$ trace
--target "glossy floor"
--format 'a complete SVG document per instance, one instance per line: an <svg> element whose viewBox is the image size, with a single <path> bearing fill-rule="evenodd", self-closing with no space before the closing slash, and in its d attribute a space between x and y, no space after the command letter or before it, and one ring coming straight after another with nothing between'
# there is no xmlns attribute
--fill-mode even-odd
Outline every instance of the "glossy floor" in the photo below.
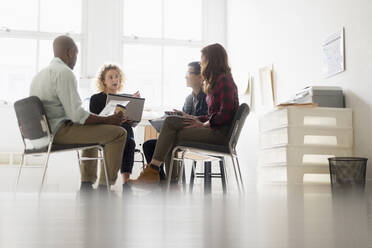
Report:
<svg viewBox="0 0 372 248"><path fill-rule="evenodd" d="M263 186L247 185L247 192L243 197L233 193L224 196L219 192L206 196L201 193L186 194L176 191L166 194L157 190L151 191L135 191L133 196L122 195L119 191L109 195L96 193L88 195L76 193L61 193L45 192L40 195L33 193L0 193L0 248L25 247L187 247L336 247L372 247L372 191L368 186L364 193L352 192L342 192L332 193L329 186L295 186L291 187L270 185Z"/></svg>

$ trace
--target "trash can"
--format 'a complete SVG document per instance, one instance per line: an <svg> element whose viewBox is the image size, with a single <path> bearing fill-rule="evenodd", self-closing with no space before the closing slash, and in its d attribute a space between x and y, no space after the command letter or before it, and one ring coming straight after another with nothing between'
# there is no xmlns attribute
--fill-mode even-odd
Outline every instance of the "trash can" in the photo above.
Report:
<svg viewBox="0 0 372 248"><path fill-rule="evenodd" d="M328 158L329 162L329 167L331 183L332 188L357 188L364 189L365 184L366 174L367 158L351 157L335 157L331 158Z"/></svg>

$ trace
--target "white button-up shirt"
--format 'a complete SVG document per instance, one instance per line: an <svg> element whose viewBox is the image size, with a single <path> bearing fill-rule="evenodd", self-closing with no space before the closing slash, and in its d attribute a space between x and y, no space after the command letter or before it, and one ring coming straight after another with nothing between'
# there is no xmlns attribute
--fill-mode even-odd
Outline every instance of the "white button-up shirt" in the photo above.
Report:
<svg viewBox="0 0 372 248"><path fill-rule="evenodd" d="M30 89L30 96L36 96L40 98L44 106L49 123L53 134L56 133L63 122L70 120L75 123L84 124L90 113L85 110L82 106L82 102L77 87L77 80L71 69L59 58L55 57L51 62L50 65L42 70L33 78Z"/></svg>

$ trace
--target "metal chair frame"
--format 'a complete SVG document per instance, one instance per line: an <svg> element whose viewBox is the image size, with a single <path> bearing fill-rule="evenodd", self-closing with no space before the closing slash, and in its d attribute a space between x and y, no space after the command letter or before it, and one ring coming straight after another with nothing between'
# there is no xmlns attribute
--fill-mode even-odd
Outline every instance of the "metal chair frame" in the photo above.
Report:
<svg viewBox="0 0 372 248"><path fill-rule="evenodd" d="M142 170L146 169L145 168L145 158L143 152L139 149L135 149L135 153L139 153L141 156L141 160L134 160L135 163L142 163Z"/></svg>
<svg viewBox="0 0 372 248"><path fill-rule="evenodd" d="M169 172L171 176L174 164L174 161L181 161L181 165L180 174L178 179L180 183L184 169L185 152L191 152L201 154L220 159L220 165L224 164L223 165L224 169L223 171L226 176L226 171L225 156L231 157L234 172L239 192L244 194L245 193L243 181L236 149L237 142L242 128L244 124L246 118L249 113L249 106L244 103L240 105L238 110L234 117L231 128L229 132L229 141L227 145L228 150L228 152L215 151L210 149L196 148L191 146L183 145L178 145L173 148L171 162ZM177 155L180 149L182 151L180 159ZM169 190L170 182L170 178L169 176L167 184ZM193 163L193 170L195 173L195 168ZM237 116L240 114L242 116ZM226 145L222 145L225 147Z"/></svg>
<svg viewBox="0 0 372 248"><path fill-rule="evenodd" d="M24 151L22 154L16 182L16 189L20 181L21 173L25 163L25 156L46 154L46 158L43 166L43 171L39 193L42 189L45 181L46 172L48 167L49 158L51 153L63 152L72 151L77 151L78 160L80 165L81 161L90 160L99 160L103 161L103 167L105 175L107 190L110 191L110 185L109 185L107 168L105 158L105 146L102 144L69 144L64 146L76 146L71 148L63 148L64 145L57 145L62 148L52 151L53 145L53 141L54 137L51 132L50 128L45 112L43 108L42 103L39 98L35 96L32 96L16 102L15 107L19 128L21 133L22 139L24 146ZM41 128L46 134L46 136L49 141L45 151L37 152L33 152L32 150L28 150L26 145L24 133L22 128L23 124L18 115L16 104L21 101L31 99L38 102L41 114L41 119L39 123ZM80 157L79 150L90 149L91 148L97 148L99 152L99 156L95 158Z"/></svg>

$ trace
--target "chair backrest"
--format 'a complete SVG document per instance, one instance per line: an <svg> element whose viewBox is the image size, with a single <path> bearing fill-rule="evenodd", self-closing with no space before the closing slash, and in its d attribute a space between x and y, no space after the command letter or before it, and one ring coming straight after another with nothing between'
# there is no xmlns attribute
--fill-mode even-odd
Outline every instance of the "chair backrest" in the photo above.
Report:
<svg viewBox="0 0 372 248"><path fill-rule="evenodd" d="M228 133L229 143L229 148L233 151L235 151L236 146L242 129L244 125L246 118L249 114L250 110L249 106L245 103L244 103L239 106L239 107L236 113L235 114Z"/></svg>
<svg viewBox="0 0 372 248"><path fill-rule="evenodd" d="M26 98L19 100L14 103L14 107L18 123L23 140L25 144L25 149L27 148L26 145L27 144L26 140L32 141L35 140L47 140L49 142L52 138L49 125L43 105L41 101L37 96L31 96Z"/></svg>

